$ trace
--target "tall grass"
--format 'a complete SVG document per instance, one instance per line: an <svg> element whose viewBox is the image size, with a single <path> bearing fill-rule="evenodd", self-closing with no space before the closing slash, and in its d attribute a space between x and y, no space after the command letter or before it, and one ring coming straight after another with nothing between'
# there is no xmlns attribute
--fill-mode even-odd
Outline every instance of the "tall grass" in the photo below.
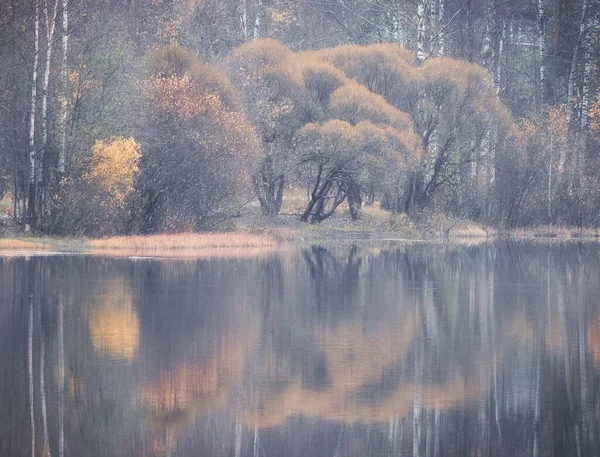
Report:
<svg viewBox="0 0 600 457"><path fill-rule="evenodd" d="M539 226L535 227L511 230L507 234L511 236L527 238L529 237L542 238L557 238L561 239L576 238L600 238L600 229L570 227L546 225L547 226Z"/></svg>
<svg viewBox="0 0 600 457"><path fill-rule="evenodd" d="M250 248L269 247L278 245L280 241L273 235L269 234L229 233L208 233L204 234L186 233L184 234L166 234L142 236L122 236L90 240L89 245L92 250L117 250L121 249L131 251L154 252L166 250L193 250L213 248Z"/></svg>
<svg viewBox="0 0 600 457"><path fill-rule="evenodd" d="M25 250L29 251L34 250L52 250L53 248L52 244L47 241L43 239L24 240L13 238L0 238L0 250L5 250L14 251Z"/></svg>

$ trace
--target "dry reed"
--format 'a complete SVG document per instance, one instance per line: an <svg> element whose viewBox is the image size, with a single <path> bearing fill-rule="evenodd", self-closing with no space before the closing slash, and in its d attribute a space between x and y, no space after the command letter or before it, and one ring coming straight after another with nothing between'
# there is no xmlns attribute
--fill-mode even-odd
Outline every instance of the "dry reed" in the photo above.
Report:
<svg viewBox="0 0 600 457"><path fill-rule="evenodd" d="M229 233L208 233L204 234L187 233L183 234L171 234L140 236L122 236L89 240L89 247L93 250L121 250L147 252L154 252L168 250L176 250L180 251L216 248L252 248L271 247L279 244L279 240L269 234Z"/></svg>

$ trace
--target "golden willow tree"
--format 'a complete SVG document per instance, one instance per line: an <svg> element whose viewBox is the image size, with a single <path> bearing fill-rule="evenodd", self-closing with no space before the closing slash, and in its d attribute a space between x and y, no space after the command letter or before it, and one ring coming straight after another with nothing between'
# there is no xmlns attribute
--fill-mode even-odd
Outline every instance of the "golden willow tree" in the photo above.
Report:
<svg viewBox="0 0 600 457"><path fill-rule="evenodd" d="M138 184L140 194L135 212L138 229L144 232L167 230L176 231L207 228L232 216L250 199L251 190L250 177L254 169L260 144L254 129L239 110L237 94L226 75L215 67L204 63L188 51L176 45L170 45L153 50L147 58L148 71L142 89L144 96L145 116L140 134L144 156L141 162L141 178Z"/></svg>
<svg viewBox="0 0 600 457"><path fill-rule="evenodd" d="M399 44L347 45L315 51L295 53L274 40L262 39L239 47L226 59L225 66L241 95L246 113L262 135L264 156L259 173L254 176L255 190L265 215L278 215L285 183L310 186L309 202L301 220L318 222L330 216L341 203L347 199L352 217L357 219L363 198L370 202L378 198L387 209L410 213L419 212L433 201L441 211L484 195L469 210L472 215L480 215L484 209L490 210L488 194L494 184L496 155L505 143L511 124L510 116L498 99L493 81L483 67L449 58L433 58L420 63L412 53Z"/></svg>

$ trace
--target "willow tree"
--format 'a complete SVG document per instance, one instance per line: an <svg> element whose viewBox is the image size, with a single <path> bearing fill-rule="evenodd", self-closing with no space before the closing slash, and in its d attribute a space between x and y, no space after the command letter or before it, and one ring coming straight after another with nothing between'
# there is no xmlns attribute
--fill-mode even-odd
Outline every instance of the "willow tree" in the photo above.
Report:
<svg viewBox="0 0 600 457"><path fill-rule="evenodd" d="M273 39L258 39L234 50L225 62L225 66L242 97L245 113L256 128L262 140L263 157L259 168L253 179L255 193L260 202L263 215L276 216L280 211L286 174L294 165L292 151L292 141L295 133L307 123L325 118L330 94L345 82L344 74L327 62L311 59L306 53L294 54L286 47Z"/></svg>
<svg viewBox="0 0 600 457"><path fill-rule="evenodd" d="M399 134L389 127L376 125L369 121L361 121L354 125L338 119L332 119L322 124L310 123L300 130L297 136L297 152L302 171L311 183L310 199L304 212L301 217L301 221L320 222L330 217L343 202L347 200L352 219L358 219L364 189L375 171L388 169L397 170L401 167L403 159L402 149L408 148Z"/></svg>
<svg viewBox="0 0 600 457"><path fill-rule="evenodd" d="M260 202L263 215L275 216L280 212L286 169L289 165L289 147L293 133L299 126L297 119L297 107L301 86L301 79L284 62L292 55L291 51L283 45L271 39L258 39L235 49L225 60L225 67L233 82L238 89L242 99L245 113L254 125L261 139L263 155L259 168L253 178L253 185L255 193Z"/></svg>
<svg viewBox="0 0 600 457"><path fill-rule="evenodd" d="M387 103L409 115L415 132L420 139L420 146L428 158L412 169L405 190L403 210L407 212L420 211L445 189L452 189L456 199L445 199L449 205L454 205L472 191L488 186L493 180L495 157L497 143L510 124L510 116L498 99L493 81L485 70L477 65L445 57L428 59L420 65L415 65L411 53L398 44L381 44L369 46L345 46L324 51L323 56L343 71L350 77L384 98ZM445 209L452 211L453 206Z"/></svg>
<svg viewBox="0 0 600 457"><path fill-rule="evenodd" d="M140 164L140 178L138 182L140 201L136 210L138 229L143 231L200 229L208 227L235 216L244 203L250 200L250 176L255 168L259 147L257 135L240 110L236 92L226 75L215 67L204 63L192 53L178 46L171 45L153 50L147 58L148 72L143 88L145 99L145 116L139 133L143 157Z"/></svg>

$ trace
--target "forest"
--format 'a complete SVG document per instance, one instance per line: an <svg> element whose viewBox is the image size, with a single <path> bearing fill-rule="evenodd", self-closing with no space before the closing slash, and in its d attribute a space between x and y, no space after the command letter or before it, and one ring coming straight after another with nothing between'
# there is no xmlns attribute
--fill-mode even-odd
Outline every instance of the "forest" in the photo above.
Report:
<svg viewBox="0 0 600 457"><path fill-rule="evenodd" d="M300 223L320 223L345 206L353 220L360 220L363 207L374 205L419 221L440 213L504 230L549 225L597 228L600 224L600 1L589 0L0 0L0 218L39 233L86 236L211 230L253 211L268 220L278 217L287 193L301 191L305 198L302 211L293 217Z"/></svg>

